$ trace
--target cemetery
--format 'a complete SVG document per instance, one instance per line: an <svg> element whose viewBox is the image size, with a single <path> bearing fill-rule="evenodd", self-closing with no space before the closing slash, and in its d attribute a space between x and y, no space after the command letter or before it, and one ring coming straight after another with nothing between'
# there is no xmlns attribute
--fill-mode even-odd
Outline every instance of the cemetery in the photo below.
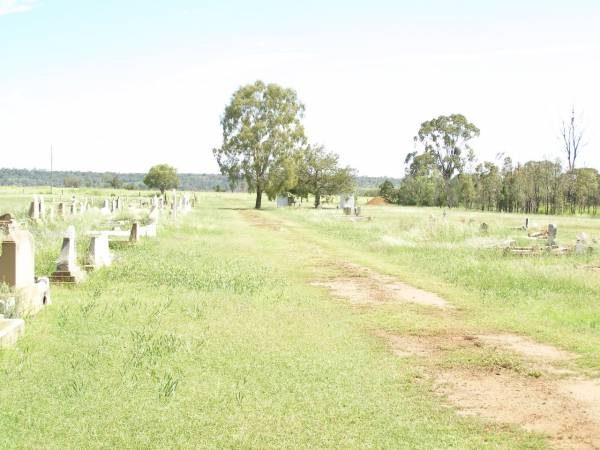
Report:
<svg viewBox="0 0 600 450"><path fill-rule="evenodd" d="M78 199L73 195L69 207L65 209L65 202L55 201L60 222L55 221L54 204L46 206L43 195L33 195L27 214L27 220L19 221L10 212L0 216L0 233L2 250L0 254L0 285L6 288L0 292L0 347L13 346L25 332L25 318L34 316L44 307L51 304L51 285L84 283L89 272L111 266L114 258L110 248L123 244L134 245L147 238L156 238L160 210L168 205L184 214L189 213L192 208L189 195L185 193L179 195L174 189L169 200L159 202L155 196L147 203L139 200L125 204L126 200L117 197L111 200L105 199L101 201L101 207L94 207L89 197ZM66 227L56 261L55 270L47 276L35 276L35 244L33 233L26 228L31 227L34 232L50 224ZM92 213L94 208L101 214L91 219L94 223L111 229L88 230L81 238L89 242L84 256L78 258L76 226L67 222L77 217L85 217L87 211ZM123 219L122 214L129 214L129 219ZM123 225L131 228L121 231Z"/></svg>
<svg viewBox="0 0 600 450"><path fill-rule="evenodd" d="M9 368L23 345L43 349L48 338L61 348L74 338L96 356L93 335L100 334L109 346L100 345L98 356L75 357L75 373L66 386L58 379L51 383L68 393L65 401L91 401L95 408L106 408L104 396L92 401L87 394L132 383L157 392L156 397L141 395L151 418L158 413L152 402L177 409L195 383L192 373L196 358L211 361L232 345L246 350L249 358L263 359L266 351L284 346L290 351L306 354L306 344L292 335L276 342L262 332L266 313L274 307L263 303L267 299L309 292L308 303L298 303L293 312L309 319L298 331L306 338L307 326L316 339L324 339L335 353L311 355L308 364L319 364L324 355L340 368L351 344L326 331L329 320L341 324L344 333L356 334L352 320L365 321L387 330L392 319L394 331L353 341L354 351L364 352L377 342L377 354L391 365L384 370L384 377L393 377L395 364L405 364L393 354L411 354L413 345L435 358L426 364L410 355L411 365L427 379L436 380L441 366L463 371L463 362L451 352L466 352L462 345L441 355L401 336L426 317L423 327L449 341L447 348L458 346L445 328L456 327L465 335L477 334L482 327L529 335L540 341L577 354L552 370L593 371L598 353L592 324L586 311L595 311L600 282L594 274L600 265L599 231L595 219L514 215L400 207L348 194L330 196L317 208L309 201L285 206L276 198L258 215L248 215L243 207L252 201L248 194L193 194L168 191L165 196L95 196L80 192L75 195L21 194L16 204L0 191L0 204L7 213L0 217L3 241L0 265L2 279L0 341ZM497 369L489 354L505 359L503 364L540 370L547 389L560 381L525 357L482 342L468 349L471 364L502 371L503 376L520 378L519 372L511 369ZM107 367L109 377L96 388L86 359L91 358L109 365L123 358L123 350L128 359L124 369ZM205 331L216 341L196 344L196 327L211 323L224 327ZM363 387L361 397L394 399L390 392ZM286 372L286 382L293 390L307 382L299 373ZM289 325L275 317L267 319L272 330L290 334ZM375 377L370 366L361 363L348 370L354 375ZM335 396L354 402L352 391L335 387ZM345 261L359 261L362 254L372 258L371 268ZM550 319L552 331L541 336L536 330ZM289 284L289 272L301 270L302 278ZM565 312L560 318L547 313L554 305ZM54 355L58 365L66 363L68 352ZM264 381L275 376L272 368L257 376ZM149 367L159 372L158 378L142 376ZM260 406L250 399L241 401L252 409ZM295 256L292 264L287 256L292 242ZM208 404L212 415L218 418L217 405ZM443 391L457 388L445 381ZM553 306L543 301L551 292ZM250 346L252 340L261 344L255 351ZM538 387L531 385L531 395L535 397ZM379 313L385 311L392 315L387 320ZM170 433L160 427L152 433ZM106 326L105 316L116 322ZM429 308L440 310L430 317ZM571 301L585 307L572 308Z"/></svg>
<svg viewBox="0 0 600 450"><path fill-rule="evenodd" d="M66 2L42 0L0 0L0 271L0 449L473 449L600 449L600 155L599 148L600 2L561 2Z"/></svg>

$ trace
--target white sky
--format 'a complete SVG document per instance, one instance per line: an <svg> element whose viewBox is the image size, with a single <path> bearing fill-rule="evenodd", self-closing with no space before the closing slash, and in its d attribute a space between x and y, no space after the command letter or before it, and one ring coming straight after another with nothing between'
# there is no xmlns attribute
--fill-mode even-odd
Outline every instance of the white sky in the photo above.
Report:
<svg viewBox="0 0 600 450"><path fill-rule="evenodd" d="M481 137L474 144L479 160L492 159L502 151L517 161L561 156L558 132L561 117L566 117L573 103L584 115L587 143L578 162L600 168L600 8L589 2L505 2L506 9L464 1L451 8L447 2L429 1L429 9L406 2L349 2L332 2L325 7L310 1L305 8L264 6L263 15L249 16L248 4L229 2L229 10L218 4L175 0L148 11L109 9L98 11L68 9L69 2L0 1L0 167L49 168L49 145L55 146L55 170L146 171L153 164L167 162L183 172L218 173L210 148L221 144L220 116L234 89L257 78L294 88L306 106L305 123L309 139L341 155L342 162L357 168L362 175L402 176L404 156L410 151L420 123L441 114L463 113L481 129ZM8 6L23 8L10 15Z"/></svg>

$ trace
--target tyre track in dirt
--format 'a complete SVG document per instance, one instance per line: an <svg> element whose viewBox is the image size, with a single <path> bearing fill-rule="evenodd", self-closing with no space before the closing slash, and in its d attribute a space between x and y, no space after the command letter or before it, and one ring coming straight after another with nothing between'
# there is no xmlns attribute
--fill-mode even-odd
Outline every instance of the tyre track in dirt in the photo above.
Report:
<svg viewBox="0 0 600 450"><path fill-rule="evenodd" d="M377 329L374 334L385 342L392 353L401 358L413 358L424 370L433 394L439 396L462 415L473 416L499 423L515 424L528 431L542 434L547 437L552 447L563 449L600 449L600 381L587 378L566 366L576 359L576 355L546 344L539 343L527 337L508 333L428 336L424 335L396 335ZM304 245L314 246L313 259L316 267L328 266L334 273L312 281L311 285L327 289L333 297L346 301L350 304L376 308L382 305L399 305L414 304L453 313L458 312L452 304L440 296L352 262L339 260L330 256L317 241L303 230L300 234ZM445 357L455 351L477 351L492 355L504 353L511 353L523 362L518 368L507 365L474 367L448 366ZM251 225L275 231L295 231L277 237L297 241L298 225L287 226L282 222L275 222L263 217L245 213L244 217ZM444 320L453 320L452 314L444 314Z"/></svg>

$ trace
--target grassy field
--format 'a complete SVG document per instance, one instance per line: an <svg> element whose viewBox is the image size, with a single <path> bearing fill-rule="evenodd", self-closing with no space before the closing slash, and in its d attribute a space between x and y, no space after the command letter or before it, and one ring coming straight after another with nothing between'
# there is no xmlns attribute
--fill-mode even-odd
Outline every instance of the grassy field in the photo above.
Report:
<svg viewBox="0 0 600 450"><path fill-rule="evenodd" d="M427 367L411 358L396 357L379 333L449 335L512 331L578 354L573 369L593 376L600 367L600 277L583 266L600 264L599 251L585 256L508 257L494 247L510 237L525 244L525 232L510 229L523 224L524 216L449 211L444 219L441 210L391 207L362 207L372 221L348 221L336 209L247 209L254 203L248 194L200 194L198 207L190 215L160 221L159 238L117 251L119 260L110 268L93 273L86 283L73 287L53 287L53 305L27 321L26 334L14 348L0 350L0 448L545 448L547 440L520 428L461 415L433 392ZM449 315L419 305L387 303L378 307L354 307L311 282L336 275L348 261L440 294L457 308ZM451 351L440 363L445 367L520 367L520 357L511 354ZM37 241L37 274L48 275L59 252L61 232L66 225L60 222L48 227L31 227ZM600 220L587 218L531 216L541 229L550 221L559 225L559 242L569 243L583 230L592 238L600 236ZM15 189L0 192L0 209L24 215L32 192ZM79 233L97 226L103 219L90 214L76 223ZM481 221L490 225L487 236L478 231Z"/></svg>

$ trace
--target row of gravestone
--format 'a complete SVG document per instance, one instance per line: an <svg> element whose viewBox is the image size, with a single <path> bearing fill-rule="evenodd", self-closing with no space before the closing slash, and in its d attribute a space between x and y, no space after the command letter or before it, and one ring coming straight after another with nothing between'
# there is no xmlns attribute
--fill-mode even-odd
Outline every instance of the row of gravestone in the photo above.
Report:
<svg viewBox="0 0 600 450"><path fill-rule="evenodd" d="M28 230L21 229L17 221L8 213L0 217L0 232L6 234L2 242L2 252L0 256L0 283L4 283L10 288L10 294L0 299L0 347L11 345L24 333L24 320L17 318L6 319L4 315L17 316L34 315L44 306L50 303L50 283L75 283L85 279L85 273L78 264L75 227L70 224L63 238L60 255L57 262L56 271L49 277L35 277L34 271L35 263L35 250L33 236ZM122 232L110 231L90 231L90 243L83 267L89 271L110 265L113 259L109 247L109 237L123 237ZM136 243L143 237L156 237L159 214L158 201L148 212L148 224L142 227L139 222L133 222L130 231L126 235L128 243ZM185 211L190 207L184 204Z"/></svg>
<svg viewBox="0 0 600 450"><path fill-rule="evenodd" d="M39 221L47 219L53 220L55 214L54 207L45 205L44 198L36 195L32 199L29 209L29 218L33 221ZM91 204L87 198L80 201L73 197L70 203L59 202L57 206L57 215L61 217L68 216L75 216L86 212L91 208ZM188 194L177 197L176 193L173 193L173 199L170 204L173 215L179 211L185 213L189 212L192 208L195 202L195 198L191 200ZM99 210L102 214L107 215L115 213L124 209L124 201L119 197L110 199L104 199L102 206ZM152 196L150 202L151 206L163 209L167 203L162 197ZM140 199L140 206L143 206L143 201Z"/></svg>
<svg viewBox="0 0 600 450"><path fill-rule="evenodd" d="M30 204L28 213L29 219L35 222L42 221L47 219L52 220L55 215L55 210L53 206L45 204L43 196L34 196ZM69 203L59 202L57 205L57 210L56 214L61 217L70 216L75 216L86 212L91 207L87 199L78 202L75 198Z"/></svg>

